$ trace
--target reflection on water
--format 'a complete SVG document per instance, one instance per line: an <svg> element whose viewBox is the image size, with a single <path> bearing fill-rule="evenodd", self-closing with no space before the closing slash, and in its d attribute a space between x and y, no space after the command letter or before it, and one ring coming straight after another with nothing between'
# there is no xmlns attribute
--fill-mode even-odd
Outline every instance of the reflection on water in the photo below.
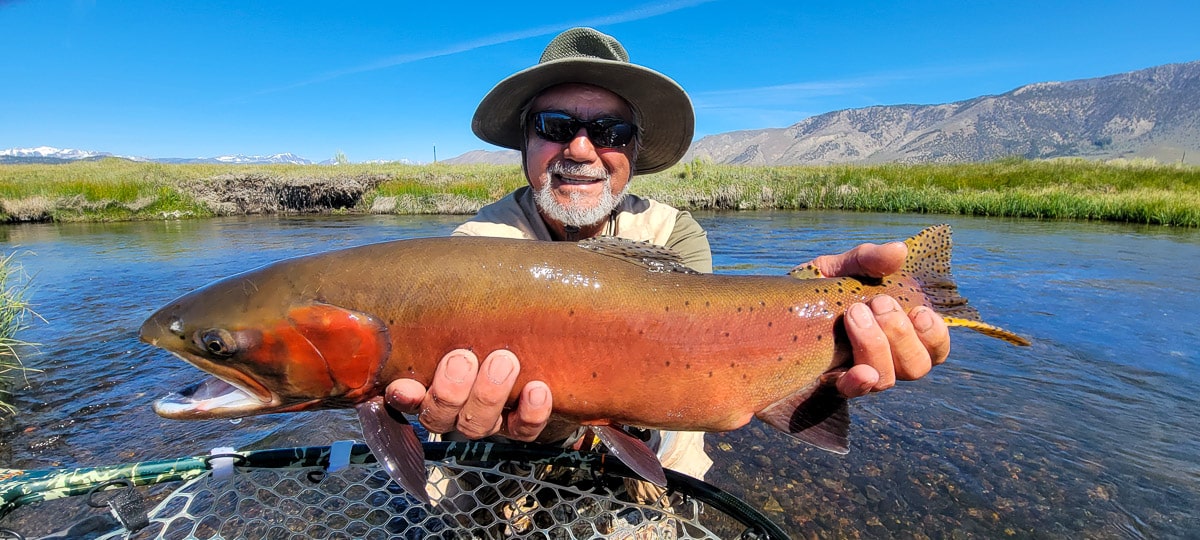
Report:
<svg viewBox="0 0 1200 540"><path fill-rule="evenodd" d="M843 458L812 450L757 422L742 430L707 437L716 464L708 480L756 504L799 536L971 535L1179 537L1200 529L1192 507L1200 495L1200 401L1193 390L1200 381L1200 317L1187 303L1200 286L1200 231L1136 226L925 216L802 212L699 214L713 246L718 273L780 273L819 254L841 251L861 242L897 241L941 219L955 226L955 273L962 291L989 321L1033 338L1034 346L1021 349L968 332L955 331L951 360L924 380L855 401L851 453ZM446 234L460 217L322 216L109 224L25 225L0 228L6 253L16 250L35 283L31 298L44 318L21 337L43 344L26 359L38 371L12 391L21 414L4 422L0 466L25 468L96 465L203 453L215 446L255 447L315 444L359 436L352 415L342 411L250 418L240 422L176 422L157 418L148 405L161 394L200 377L195 369L137 342L135 332L145 316L172 298L212 280L288 256L387 239Z"/></svg>

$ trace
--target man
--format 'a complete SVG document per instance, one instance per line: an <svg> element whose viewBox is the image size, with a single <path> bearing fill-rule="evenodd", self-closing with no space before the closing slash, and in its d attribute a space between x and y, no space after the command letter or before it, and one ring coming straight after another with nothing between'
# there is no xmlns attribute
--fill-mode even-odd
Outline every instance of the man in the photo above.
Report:
<svg viewBox="0 0 1200 540"><path fill-rule="evenodd" d="M453 233L457 235L482 235L571 242L604 234L650 242L676 250L689 268L711 273L711 254L705 233L689 213L625 193L633 175L661 171L676 163L689 148L695 120L688 95L672 80L655 71L630 63L625 50L614 38L588 28L574 28L552 39L538 64L504 79L483 98L473 118L473 131L486 142L522 151L522 162L529 185L488 206ZM399 410L418 414L420 422L433 433L455 432L472 439L499 434L514 440L547 442L562 440L575 426L548 426L554 398L548 386L536 380L523 387L516 407L506 412L503 407L520 371L520 361L509 351L489 351L482 363L471 350L455 350L444 356L428 390L415 380L398 379L387 388L388 403ZM925 307L904 314L896 300L882 295L848 309L846 330L854 350L854 366L837 380L837 389L849 398L892 387L896 380L918 379L949 355L949 333L941 319ZM843 254L818 257L813 261L826 276L881 276L899 270L907 252L902 242L883 245L863 244ZM701 434L668 433L658 451L664 466L701 478L711 463L704 454Z"/></svg>

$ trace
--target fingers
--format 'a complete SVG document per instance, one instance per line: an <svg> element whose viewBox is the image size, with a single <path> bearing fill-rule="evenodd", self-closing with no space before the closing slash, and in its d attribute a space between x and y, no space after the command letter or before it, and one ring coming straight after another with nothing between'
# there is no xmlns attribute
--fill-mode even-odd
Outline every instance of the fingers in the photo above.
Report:
<svg viewBox="0 0 1200 540"><path fill-rule="evenodd" d="M878 324L873 309L866 304L856 303L850 307L846 314L846 330L852 349L855 366L866 366L874 369L878 375L876 382L870 389L874 391L883 390L895 385L895 369L892 362L891 350L886 333ZM842 385L839 380L839 391Z"/></svg>
<svg viewBox="0 0 1200 540"><path fill-rule="evenodd" d="M443 433L458 431L471 440L485 437L504 431L506 437L524 441L534 441L548 424L552 407L552 395L547 385L539 380L527 383L519 395L517 407L505 415L505 407L520 372L519 360L508 350L493 351L481 364L476 355L469 350L459 349L447 354L439 363L428 390L414 379L399 379L389 384L384 395L389 405L402 412L418 414L418 420L432 433Z"/></svg>
<svg viewBox="0 0 1200 540"><path fill-rule="evenodd" d="M863 364L859 364L852 367L838 378L836 385L839 392L842 396L849 398L854 398L863 396L873 391L880 378L879 372L869 365Z"/></svg>
<svg viewBox="0 0 1200 540"><path fill-rule="evenodd" d="M949 355L951 344L949 329L943 319L930 308L922 306L912 310L909 314L918 337L924 345L933 366L939 365L945 362Z"/></svg>
<svg viewBox="0 0 1200 540"><path fill-rule="evenodd" d="M403 413L415 414L420 411L427 392L426 388L418 381L411 379L398 379L390 383L385 390L386 404Z"/></svg>
<svg viewBox="0 0 1200 540"><path fill-rule="evenodd" d="M549 387L541 381L532 381L523 388L516 409L507 415L507 423L505 428L506 436L512 439L528 442L532 442L536 440L548 423L552 407L552 397Z"/></svg>
<svg viewBox="0 0 1200 540"><path fill-rule="evenodd" d="M944 323L929 308L919 307L906 314L893 298L881 295L872 299L865 304L855 304L847 311L846 324L847 333L853 349L855 368L843 375L837 382L839 391L847 397L856 397L871 391L885 390L894 386L897 380L915 380L927 374L933 366L944 362L949 353L949 333ZM864 367L872 368L878 374L875 379Z"/></svg>
<svg viewBox="0 0 1200 540"><path fill-rule="evenodd" d="M439 362L418 416L419 421L430 431L436 433L444 433L455 430L461 411L467 402L477 378L478 371L478 359L470 350L460 349L449 353Z"/></svg>
<svg viewBox="0 0 1200 540"><path fill-rule="evenodd" d="M491 353L480 366L478 374L458 415L456 429L470 439L482 438L500 432L503 410L521 369L514 354L506 350L499 350Z"/></svg>
<svg viewBox="0 0 1200 540"><path fill-rule="evenodd" d="M846 252L835 255L823 255L816 258L811 262L827 277L848 277L852 276L867 277L881 277L898 271L902 266L907 255L907 246L902 242L894 242L880 245L866 243L858 246Z"/></svg>

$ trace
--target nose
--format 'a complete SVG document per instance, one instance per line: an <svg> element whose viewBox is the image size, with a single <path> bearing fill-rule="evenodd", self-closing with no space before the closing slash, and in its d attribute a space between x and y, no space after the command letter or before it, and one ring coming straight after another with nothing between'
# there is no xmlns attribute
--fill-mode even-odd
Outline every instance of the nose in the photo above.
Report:
<svg viewBox="0 0 1200 540"><path fill-rule="evenodd" d="M598 159L595 147L589 138L586 127L581 127L575 134L573 138L569 141L564 152L564 157L579 162L592 162Z"/></svg>

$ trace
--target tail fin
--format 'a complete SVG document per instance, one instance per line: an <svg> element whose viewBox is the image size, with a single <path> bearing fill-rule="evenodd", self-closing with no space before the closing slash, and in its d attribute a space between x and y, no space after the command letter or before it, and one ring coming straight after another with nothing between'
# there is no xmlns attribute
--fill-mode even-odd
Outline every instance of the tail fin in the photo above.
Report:
<svg viewBox="0 0 1200 540"><path fill-rule="evenodd" d="M947 223L927 228L905 241L908 251L908 256L901 271L910 275L918 281L934 309L943 319L947 325L969 328L989 336L1004 340L1015 345L1026 346L1031 345L1028 340L1012 332L983 322L977 310L967 305L968 301L960 295L950 272L950 261L952 249L951 228Z"/></svg>

